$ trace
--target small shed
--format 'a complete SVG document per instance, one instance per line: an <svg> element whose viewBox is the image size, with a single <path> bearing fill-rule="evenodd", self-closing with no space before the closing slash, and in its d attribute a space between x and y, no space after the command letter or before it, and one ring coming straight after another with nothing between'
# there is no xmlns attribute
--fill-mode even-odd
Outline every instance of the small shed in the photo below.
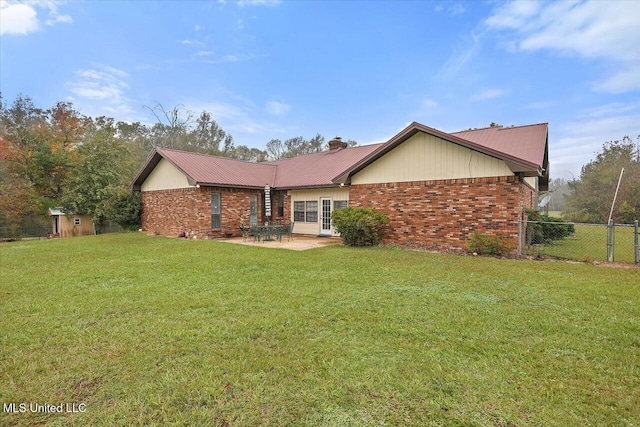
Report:
<svg viewBox="0 0 640 427"><path fill-rule="evenodd" d="M61 208L49 208L49 213L52 218L52 235L55 237L74 237L88 235L94 235L95 233L92 217L88 215L80 215L69 212L63 212Z"/></svg>

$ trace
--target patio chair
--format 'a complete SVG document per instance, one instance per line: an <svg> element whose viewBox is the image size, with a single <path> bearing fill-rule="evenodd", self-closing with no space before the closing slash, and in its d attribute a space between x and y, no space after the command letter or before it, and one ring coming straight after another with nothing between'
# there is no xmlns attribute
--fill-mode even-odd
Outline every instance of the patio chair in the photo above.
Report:
<svg viewBox="0 0 640 427"><path fill-rule="evenodd" d="M240 228L242 232L243 241L245 241L248 239L246 238L250 236L250 230L248 227L244 226L240 226Z"/></svg>
<svg viewBox="0 0 640 427"><path fill-rule="evenodd" d="M259 226L252 226L250 230L250 236L252 236L254 237L254 241L260 242L262 237L262 228Z"/></svg>
<svg viewBox="0 0 640 427"><path fill-rule="evenodd" d="M288 232L288 227L285 225L280 224L275 227L274 230L277 240L280 242L282 241L282 236Z"/></svg>
<svg viewBox="0 0 640 427"><path fill-rule="evenodd" d="M293 232L295 222L291 222L288 226L288 230L287 228L286 232L288 239L288 240L292 240L293 238L292 234Z"/></svg>

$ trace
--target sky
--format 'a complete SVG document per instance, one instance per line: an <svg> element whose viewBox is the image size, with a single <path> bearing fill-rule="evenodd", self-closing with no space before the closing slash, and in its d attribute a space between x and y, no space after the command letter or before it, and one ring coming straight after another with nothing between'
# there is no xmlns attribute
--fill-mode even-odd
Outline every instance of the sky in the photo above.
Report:
<svg viewBox="0 0 640 427"><path fill-rule="evenodd" d="M70 102L83 114L151 124L157 120L149 110L159 103L168 111L176 107L198 114L205 109L234 138L235 144L264 149L268 141L302 136L308 139L320 133L328 140L335 136L356 140L361 145L386 141L413 121L448 132L485 127L494 122L508 127L548 122L551 178L579 178L581 167L592 159L605 141L640 135L640 2L636 1L500 1L278 1L274 0L206 1L0 1L0 90L5 103L10 103L20 94L31 97L37 107L48 108L61 101Z"/></svg>

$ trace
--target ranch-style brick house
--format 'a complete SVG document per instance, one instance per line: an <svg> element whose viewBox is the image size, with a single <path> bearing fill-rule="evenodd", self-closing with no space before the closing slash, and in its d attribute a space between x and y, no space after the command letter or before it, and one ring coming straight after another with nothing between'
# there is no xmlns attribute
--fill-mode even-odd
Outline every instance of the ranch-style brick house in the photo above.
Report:
<svg viewBox="0 0 640 427"><path fill-rule="evenodd" d="M518 220L524 217L524 209L537 207L538 191L548 189L548 123L514 127L495 127L448 133L414 122L384 143L349 148L338 138L329 142L329 150L288 159L257 163L160 148L154 149L130 187L142 193L142 230L151 233L174 236L182 232L201 238L218 238L242 235L240 226L271 221L294 222L294 234L337 236L331 221L331 212L344 207L372 207L388 213L390 229L385 242L444 250L463 250L472 232L487 233L507 239L516 246L518 233ZM267 191L271 204L265 202Z"/></svg>

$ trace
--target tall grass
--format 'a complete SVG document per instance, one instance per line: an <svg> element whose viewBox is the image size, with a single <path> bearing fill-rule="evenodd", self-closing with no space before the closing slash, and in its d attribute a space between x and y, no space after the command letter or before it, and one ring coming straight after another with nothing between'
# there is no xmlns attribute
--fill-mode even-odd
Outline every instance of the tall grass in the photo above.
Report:
<svg viewBox="0 0 640 427"><path fill-rule="evenodd" d="M124 234L0 244L0 402L86 404L86 413L1 413L0 425L318 425L327 426L418 425L558 425L638 425L640 414L640 270L601 268L592 265L504 260L411 252L391 248L353 249L337 246L299 252L229 244L212 241L193 241Z"/></svg>

